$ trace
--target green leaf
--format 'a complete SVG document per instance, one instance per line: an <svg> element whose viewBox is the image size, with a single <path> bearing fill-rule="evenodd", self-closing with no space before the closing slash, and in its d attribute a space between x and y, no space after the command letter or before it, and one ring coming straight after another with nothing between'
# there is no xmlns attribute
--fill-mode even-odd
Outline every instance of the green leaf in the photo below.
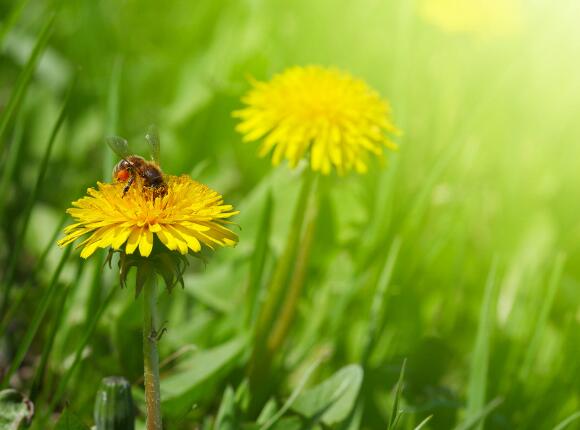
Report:
<svg viewBox="0 0 580 430"><path fill-rule="evenodd" d="M304 430L310 427L305 427L300 419L296 417L290 417L279 420L272 428L272 430Z"/></svg>
<svg viewBox="0 0 580 430"><path fill-rule="evenodd" d="M211 387L213 382L226 372L231 367L241 354L248 341L244 336L230 341L215 348L197 353L190 358L181 362L179 366L179 370L161 381L161 390L164 410L168 415L178 416L184 413Z"/></svg>
<svg viewBox="0 0 580 430"><path fill-rule="evenodd" d="M249 325L255 321L261 295L263 293L262 284L263 284L265 264L268 251L268 241L270 235L273 201L271 192L268 192L264 205L262 216L260 223L260 227L254 243L254 249L250 263L247 293L247 308L246 323Z"/></svg>
<svg viewBox="0 0 580 430"><path fill-rule="evenodd" d="M496 275L498 262L494 261L486 283L484 298L480 312L479 325L471 360L471 368L469 378L466 413L466 417L470 417L477 416L484 407L487 388L489 359L491 339L495 315L495 308L494 303L497 287ZM483 428L483 417L479 428Z"/></svg>
<svg viewBox="0 0 580 430"><path fill-rule="evenodd" d="M61 415L54 430L89 430L89 427L82 422L78 416L72 412L67 407Z"/></svg>
<svg viewBox="0 0 580 430"><path fill-rule="evenodd" d="M355 405L362 382L363 378L363 371L361 367L353 364L342 368L329 378L318 385L309 389L305 390L297 397L292 406L292 409L308 418L315 418L319 416L321 421L327 425L331 425L341 422L347 418Z"/></svg>
<svg viewBox="0 0 580 430"><path fill-rule="evenodd" d="M474 428L481 423L482 423L485 418L503 402L503 399L499 398L495 398L495 399L488 403L480 412L475 415L470 417L465 421L461 424L456 427L455 430L469 430Z"/></svg>
<svg viewBox="0 0 580 430"><path fill-rule="evenodd" d="M95 314L91 316L85 332L75 352L72 364L67 369L61 377L55 393L50 404L50 409L53 410L61 399L64 394L69 381L73 373L80 362L82 357L82 353L91 339L94 332L101 317L111 302L117 290L116 288L111 288L107 296L98 309Z"/></svg>
<svg viewBox="0 0 580 430"><path fill-rule="evenodd" d="M563 430L567 428L572 422L577 420L580 419L580 411L578 411L571 415L561 422L556 426L555 426L553 430Z"/></svg>
<svg viewBox="0 0 580 430"><path fill-rule="evenodd" d="M70 246L62 253L60 262L52 276L50 283L48 287L43 294L41 302L35 310L32 321L21 341L19 347L10 367L6 373L2 382L2 386L6 386L14 373L20 366L31 345L33 340L41 326L41 323L57 291L59 278L63 268L71 252Z"/></svg>
<svg viewBox="0 0 580 430"><path fill-rule="evenodd" d="M7 104L0 115L0 140L3 136L13 115L17 110L28 89L31 78L40 57L46 46L51 33L52 28L56 15L53 13L48 15L44 24L38 36L33 50L21 74L20 74ZM2 147L2 141L0 141L0 147Z"/></svg>
<svg viewBox="0 0 580 430"><path fill-rule="evenodd" d="M433 415L430 415L424 419L421 423L414 428L414 430L420 430L424 428L433 417Z"/></svg>
<svg viewBox="0 0 580 430"><path fill-rule="evenodd" d="M29 423L34 413L34 408L32 402L25 397L20 392L10 389L0 391L0 429L7 430L18 430L24 423Z"/></svg>
<svg viewBox="0 0 580 430"><path fill-rule="evenodd" d="M402 365L398 381L395 388L395 393L391 413L390 419L388 425L388 430L395 429L400 419L402 412L399 407L401 397L404 383L405 372L406 366L406 359Z"/></svg>
<svg viewBox="0 0 580 430"><path fill-rule="evenodd" d="M256 422L263 425L271 420L276 416L277 406L275 399L271 398L266 403L262 409L258 417Z"/></svg>
<svg viewBox="0 0 580 430"><path fill-rule="evenodd" d="M233 389L229 386L225 390L223 397L216 419L214 427L215 430L233 430L237 428L236 421L236 417L235 394Z"/></svg>

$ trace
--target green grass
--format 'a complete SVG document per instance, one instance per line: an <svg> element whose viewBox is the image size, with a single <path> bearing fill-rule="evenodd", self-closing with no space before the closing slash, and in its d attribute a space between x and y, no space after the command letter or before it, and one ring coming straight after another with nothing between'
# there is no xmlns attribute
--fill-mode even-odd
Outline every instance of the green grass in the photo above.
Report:
<svg viewBox="0 0 580 430"><path fill-rule="evenodd" d="M125 135L138 153L145 153L144 133L152 122L160 128L163 170L173 174L187 174L221 192L239 211L239 247L220 250L205 263L192 257L181 288L159 295L159 313L168 330L159 343L166 429L394 429L571 429L577 427L580 408L579 309L580 302L579 143L580 80L576 62L580 54L579 7L573 2L522 2L521 26L513 33L499 36L447 31L419 14L421 1L220 1L173 2L160 8L157 2L0 1L0 286L0 380L35 401L33 428L52 428L63 410L90 426L96 389L104 376L122 375L131 382L138 409L143 412L141 325L142 304L131 288L119 290L116 266L103 268L104 252L84 262L74 249L69 257L54 244L66 208L98 181L109 180L115 158L103 140L109 134ZM401 136L396 139L400 149L362 176L352 175L314 178L256 157L257 144L242 144L230 112L239 108L250 75L263 80L293 64L336 65L365 80L390 101ZM343 388L345 381L355 384L361 372L360 389ZM137 418L139 430L145 424L142 412Z"/></svg>

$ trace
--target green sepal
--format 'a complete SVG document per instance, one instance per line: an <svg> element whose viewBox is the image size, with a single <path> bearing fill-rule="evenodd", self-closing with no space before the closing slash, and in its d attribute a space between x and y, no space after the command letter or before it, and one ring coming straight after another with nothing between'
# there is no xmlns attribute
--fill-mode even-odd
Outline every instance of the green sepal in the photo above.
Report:
<svg viewBox="0 0 580 430"><path fill-rule="evenodd" d="M174 287L179 284L184 289L184 284L183 275L188 265L187 256L169 250L162 246L155 246L149 257L143 257L137 254L127 254L123 251L118 251L110 249L105 264L112 265L112 256L116 253L120 254L118 263L120 284L123 289L127 286L127 277L132 267L137 268L136 287L135 296L138 297L146 281L155 274L160 275L164 282L167 290L171 292Z"/></svg>

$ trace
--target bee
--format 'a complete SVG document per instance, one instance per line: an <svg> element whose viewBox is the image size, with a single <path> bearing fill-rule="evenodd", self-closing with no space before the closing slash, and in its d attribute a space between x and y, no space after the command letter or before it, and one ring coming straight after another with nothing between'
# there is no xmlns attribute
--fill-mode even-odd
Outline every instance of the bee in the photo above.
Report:
<svg viewBox="0 0 580 430"><path fill-rule="evenodd" d="M153 190L154 197L164 196L167 191L167 185L164 179L163 173L159 165L160 143L158 133L154 126L150 126L145 137L150 148L151 156L151 161L146 160L142 157L134 154L130 151L127 140L117 136L107 137L106 142L110 147L121 159L113 169L112 175L114 180L118 182L126 182L123 192L123 197L126 195L138 176L142 178L144 186Z"/></svg>

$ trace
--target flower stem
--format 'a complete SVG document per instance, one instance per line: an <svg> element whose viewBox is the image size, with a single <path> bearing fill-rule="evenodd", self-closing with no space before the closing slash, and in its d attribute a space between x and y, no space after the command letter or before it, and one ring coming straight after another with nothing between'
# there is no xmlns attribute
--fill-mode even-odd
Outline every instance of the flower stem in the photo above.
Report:
<svg viewBox="0 0 580 430"><path fill-rule="evenodd" d="M295 257L294 268L287 287L287 291L277 318L274 324L267 342L267 347L271 355L274 355L277 350L281 347L292 325L298 304L303 289L310 253L314 239L319 208L318 196L315 189L310 198L309 206L304 216L305 222L305 226L300 246Z"/></svg>
<svg viewBox="0 0 580 430"><path fill-rule="evenodd" d="M143 288L144 305L143 340L144 370L144 378L146 409L146 430L162 430L162 425L160 403L160 390L158 340L158 319L156 305L157 298L156 291L156 276L154 272L151 272Z"/></svg>
<svg viewBox="0 0 580 430"><path fill-rule="evenodd" d="M318 210L318 203L315 199L316 191L318 182L311 172L306 171L293 215L288 237L284 250L276 265L268 290L266 299L261 309L256 322L252 355L248 368L248 373L252 394L252 403L249 409L255 414L270 395L272 382L270 370L276 355L276 351L284 341L293 321L297 304L301 293L311 244L313 238L316 215ZM305 229L304 222L308 224Z"/></svg>

